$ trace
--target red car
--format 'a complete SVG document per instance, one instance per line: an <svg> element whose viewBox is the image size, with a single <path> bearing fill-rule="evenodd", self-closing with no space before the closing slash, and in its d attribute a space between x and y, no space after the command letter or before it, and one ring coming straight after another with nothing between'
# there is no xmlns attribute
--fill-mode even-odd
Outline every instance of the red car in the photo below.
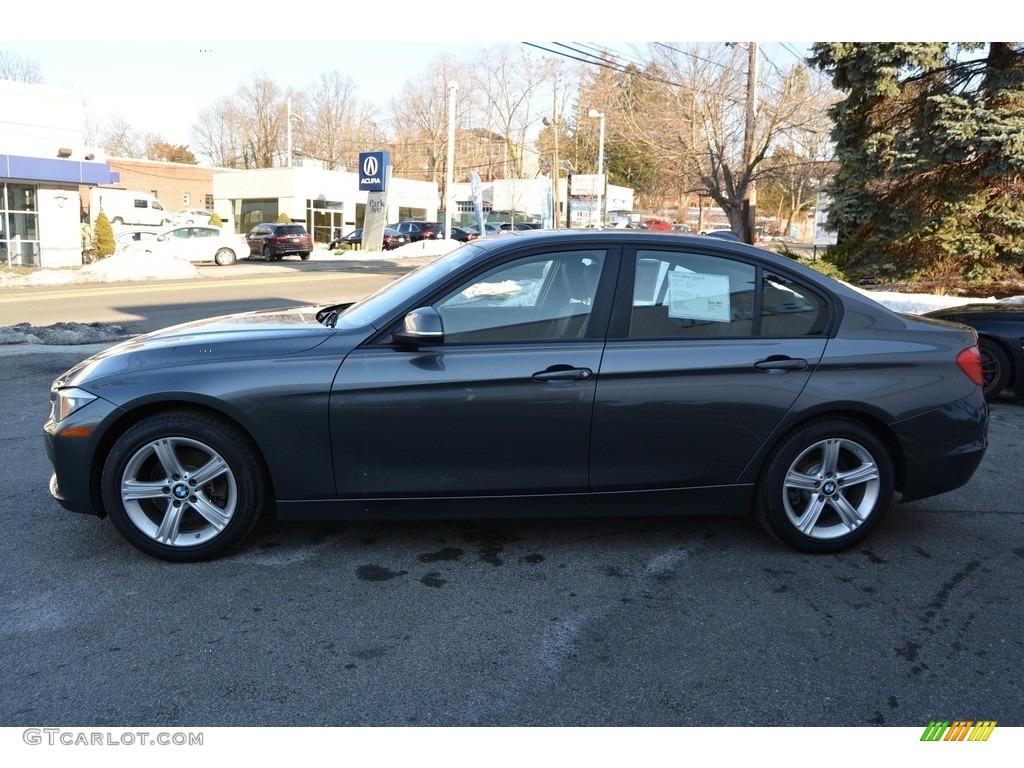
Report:
<svg viewBox="0 0 1024 768"><path fill-rule="evenodd" d="M296 254L303 260L308 260L313 249L312 237L302 224L290 223L264 223L254 226L246 237L250 250L250 257L261 255L267 261L281 260L285 255Z"/></svg>

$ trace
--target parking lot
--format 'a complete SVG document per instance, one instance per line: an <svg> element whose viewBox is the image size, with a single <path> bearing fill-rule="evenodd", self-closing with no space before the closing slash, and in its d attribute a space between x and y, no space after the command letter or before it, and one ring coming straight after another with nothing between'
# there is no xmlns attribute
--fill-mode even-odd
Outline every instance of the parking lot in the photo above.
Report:
<svg viewBox="0 0 1024 768"><path fill-rule="evenodd" d="M0 480L7 491L3 540L1 725L251 725L850 726L889 725L923 727L933 719L993 719L1004 725L1024 726L1024 701L1020 695L1020 603L1024 533L1019 498L1024 406L1006 400L993 405L990 453L970 484L952 494L893 508L883 526L864 546L838 556L804 556L776 544L749 518L659 518L623 516L611 519L264 525L238 550L223 559L199 565L170 565L129 548L109 523L61 511L45 490L50 471L41 437L50 380L83 356L79 349L7 355L0 373L6 397L0 452Z"/></svg>

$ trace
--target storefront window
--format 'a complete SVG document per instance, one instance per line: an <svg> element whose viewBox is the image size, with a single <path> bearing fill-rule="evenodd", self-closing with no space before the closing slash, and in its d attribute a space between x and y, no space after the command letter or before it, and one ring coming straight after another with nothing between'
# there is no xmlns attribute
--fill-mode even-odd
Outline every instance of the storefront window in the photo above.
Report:
<svg viewBox="0 0 1024 768"><path fill-rule="evenodd" d="M6 267L23 266L36 267L40 266L40 252L37 204L37 189L35 185L7 183L0 188L0 245L0 264Z"/></svg>

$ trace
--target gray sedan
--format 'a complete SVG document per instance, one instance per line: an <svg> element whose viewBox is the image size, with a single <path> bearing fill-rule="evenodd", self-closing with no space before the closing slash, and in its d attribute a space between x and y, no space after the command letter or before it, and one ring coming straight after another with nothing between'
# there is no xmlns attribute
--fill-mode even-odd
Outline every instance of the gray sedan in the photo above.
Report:
<svg viewBox="0 0 1024 768"><path fill-rule="evenodd" d="M905 501L945 492L966 483L985 454L987 421L976 335L970 328L895 314L849 287L766 251L707 237L624 230L517 234L471 242L355 304L246 313L178 326L125 342L79 364L54 381L45 438L54 470L49 490L65 508L108 518L133 546L167 560L190 561L217 556L242 541L263 513L290 519L751 513L780 541L803 552L834 553L862 542L884 517L896 493Z"/></svg>

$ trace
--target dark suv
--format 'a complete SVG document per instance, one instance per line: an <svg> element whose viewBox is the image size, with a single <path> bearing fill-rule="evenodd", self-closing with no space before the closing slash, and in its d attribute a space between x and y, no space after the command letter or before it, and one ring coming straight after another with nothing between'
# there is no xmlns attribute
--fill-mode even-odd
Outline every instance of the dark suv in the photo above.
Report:
<svg viewBox="0 0 1024 768"><path fill-rule="evenodd" d="M411 242L427 239L444 239L444 224L435 222L417 221L402 221L397 224L389 225L389 227L396 230L400 233L408 236Z"/></svg>
<svg viewBox="0 0 1024 768"><path fill-rule="evenodd" d="M261 255L266 261L279 260L287 255L296 254L303 260L308 260L313 248L312 238L303 225L294 223L262 223L252 228L246 237L250 250L250 258L255 255Z"/></svg>

